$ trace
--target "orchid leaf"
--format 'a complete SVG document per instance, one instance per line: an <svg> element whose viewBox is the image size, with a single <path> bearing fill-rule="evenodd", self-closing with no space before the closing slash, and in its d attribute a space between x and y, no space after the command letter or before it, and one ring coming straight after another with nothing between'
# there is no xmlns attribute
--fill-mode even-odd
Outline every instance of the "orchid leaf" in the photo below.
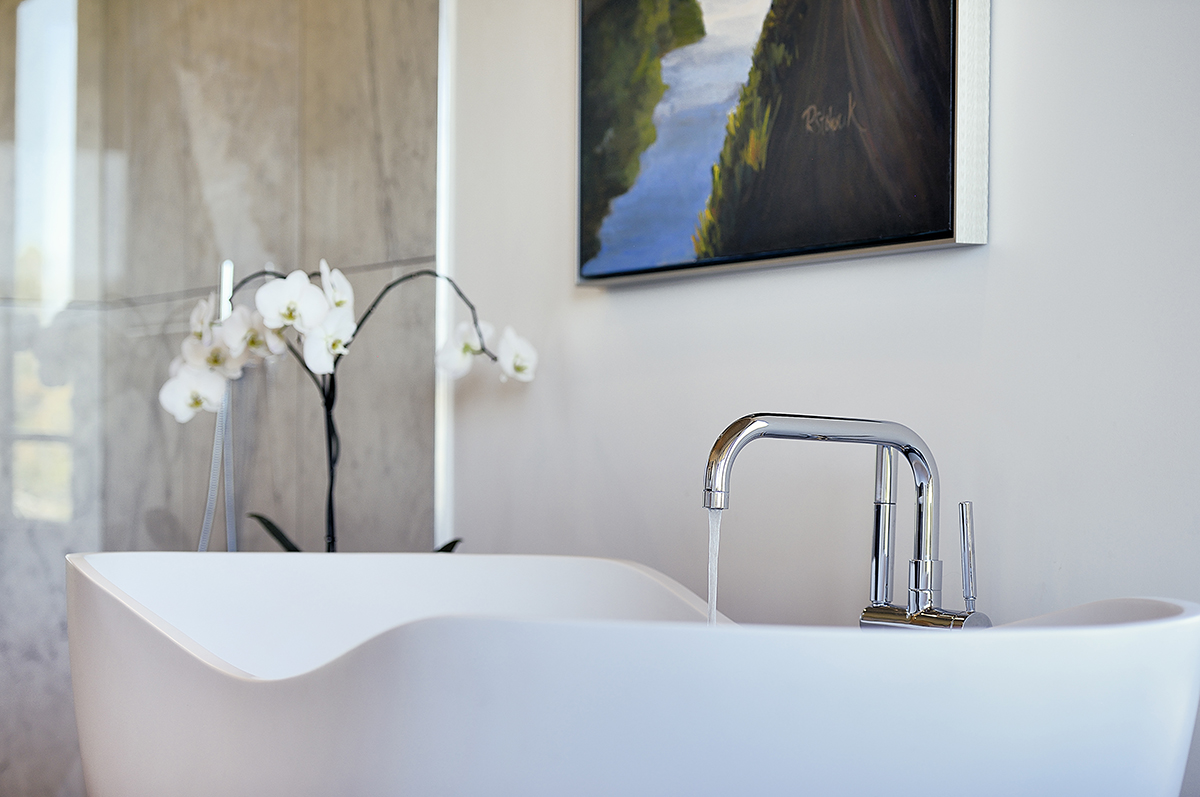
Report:
<svg viewBox="0 0 1200 797"><path fill-rule="evenodd" d="M248 513L247 516L256 520L260 523L266 532L271 535L284 550L290 552L302 552L275 523L263 515L256 513Z"/></svg>

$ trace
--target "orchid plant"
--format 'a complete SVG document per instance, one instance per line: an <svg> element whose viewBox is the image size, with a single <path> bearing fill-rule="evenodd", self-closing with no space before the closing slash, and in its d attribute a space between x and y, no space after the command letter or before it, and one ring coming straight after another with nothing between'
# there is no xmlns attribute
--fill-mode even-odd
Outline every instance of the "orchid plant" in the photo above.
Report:
<svg viewBox="0 0 1200 797"><path fill-rule="evenodd" d="M159 392L160 405L181 423L189 422L199 411L218 412L230 381L240 379L246 365L288 354L296 359L318 390L323 404L328 476L325 519L327 551L336 551L334 492L340 444L334 413L337 396L337 368L354 340L386 294L402 283L424 275L446 281L470 311L472 321L459 323L434 360L439 371L457 380L468 372L474 359L481 355L500 365L500 380L532 381L537 365L537 351L510 327L506 327L493 347L494 327L480 320L475 307L451 278L430 269L417 270L389 282L356 320L354 309L355 296L352 285L340 269L331 269L324 258L313 275L298 269L285 276L270 269L246 276L233 287L234 295L254 279L267 278L254 296L254 308L238 304L221 320L215 293L199 302L190 316L190 334L182 341L180 354L171 362L168 379ZM276 525L262 515L251 513L286 550L299 550Z"/></svg>

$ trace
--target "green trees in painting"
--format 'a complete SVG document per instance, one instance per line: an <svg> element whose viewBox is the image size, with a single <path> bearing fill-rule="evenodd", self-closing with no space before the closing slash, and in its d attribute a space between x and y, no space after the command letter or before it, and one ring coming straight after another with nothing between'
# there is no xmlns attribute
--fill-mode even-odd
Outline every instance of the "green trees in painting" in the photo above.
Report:
<svg viewBox="0 0 1200 797"><path fill-rule="evenodd" d="M706 33L703 19L702 10L697 0L670 0L669 6L671 31L673 37L671 48L679 47L699 41Z"/></svg>
<svg viewBox="0 0 1200 797"><path fill-rule="evenodd" d="M705 35L702 12L697 0L583 0L582 53L580 263L595 257L600 251L599 230L613 199L629 190L638 176L640 155L657 138L652 119L654 109L666 88L661 79L661 57L671 50L697 41Z"/></svg>
<svg viewBox="0 0 1200 797"><path fill-rule="evenodd" d="M739 91L739 101L728 122L725 142L717 162L713 167L713 187L706 208L701 212L693 242L698 259L714 258L727 254L729 241L738 226L739 216L746 210L745 201L751 186L765 165L774 121L771 110L779 108L783 90L783 73L795 60L795 42L787 33L801 15L806 4L774 2L766 17L762 33L752 58L752 65L747 82Z"/></svg>

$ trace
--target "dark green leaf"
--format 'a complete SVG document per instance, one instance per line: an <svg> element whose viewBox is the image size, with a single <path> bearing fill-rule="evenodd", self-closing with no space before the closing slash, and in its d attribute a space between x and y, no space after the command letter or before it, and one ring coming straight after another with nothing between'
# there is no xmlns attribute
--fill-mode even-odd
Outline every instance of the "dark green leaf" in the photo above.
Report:
<svg viewBox="0 0 1200 797"><path fill-rule="evenodd" d="M248 513L248 517L252 518L258 521L262 526L276 541L285 551L292 552L300 552L300 550L274 522L262 515L257 513Z"/></svg>
<svg viewBox="0 0 1200 797"><path fill-rule="evenodd" d="M455 538L439 548L436 549L435 552L444 552L449 553L453 552L458 544L462 541L461 538Z"/></svg>

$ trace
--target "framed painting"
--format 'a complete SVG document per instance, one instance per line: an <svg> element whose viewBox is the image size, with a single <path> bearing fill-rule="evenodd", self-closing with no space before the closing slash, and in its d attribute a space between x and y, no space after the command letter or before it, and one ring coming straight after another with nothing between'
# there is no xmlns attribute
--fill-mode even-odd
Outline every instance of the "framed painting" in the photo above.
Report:
<svg viewBox="0 0 1200 797"><path fill-rule="evenodd" d="M986 243L987 231L989 0L580 0L580 46L578 282L595 283L877 254L904 249Z"/></svg>

